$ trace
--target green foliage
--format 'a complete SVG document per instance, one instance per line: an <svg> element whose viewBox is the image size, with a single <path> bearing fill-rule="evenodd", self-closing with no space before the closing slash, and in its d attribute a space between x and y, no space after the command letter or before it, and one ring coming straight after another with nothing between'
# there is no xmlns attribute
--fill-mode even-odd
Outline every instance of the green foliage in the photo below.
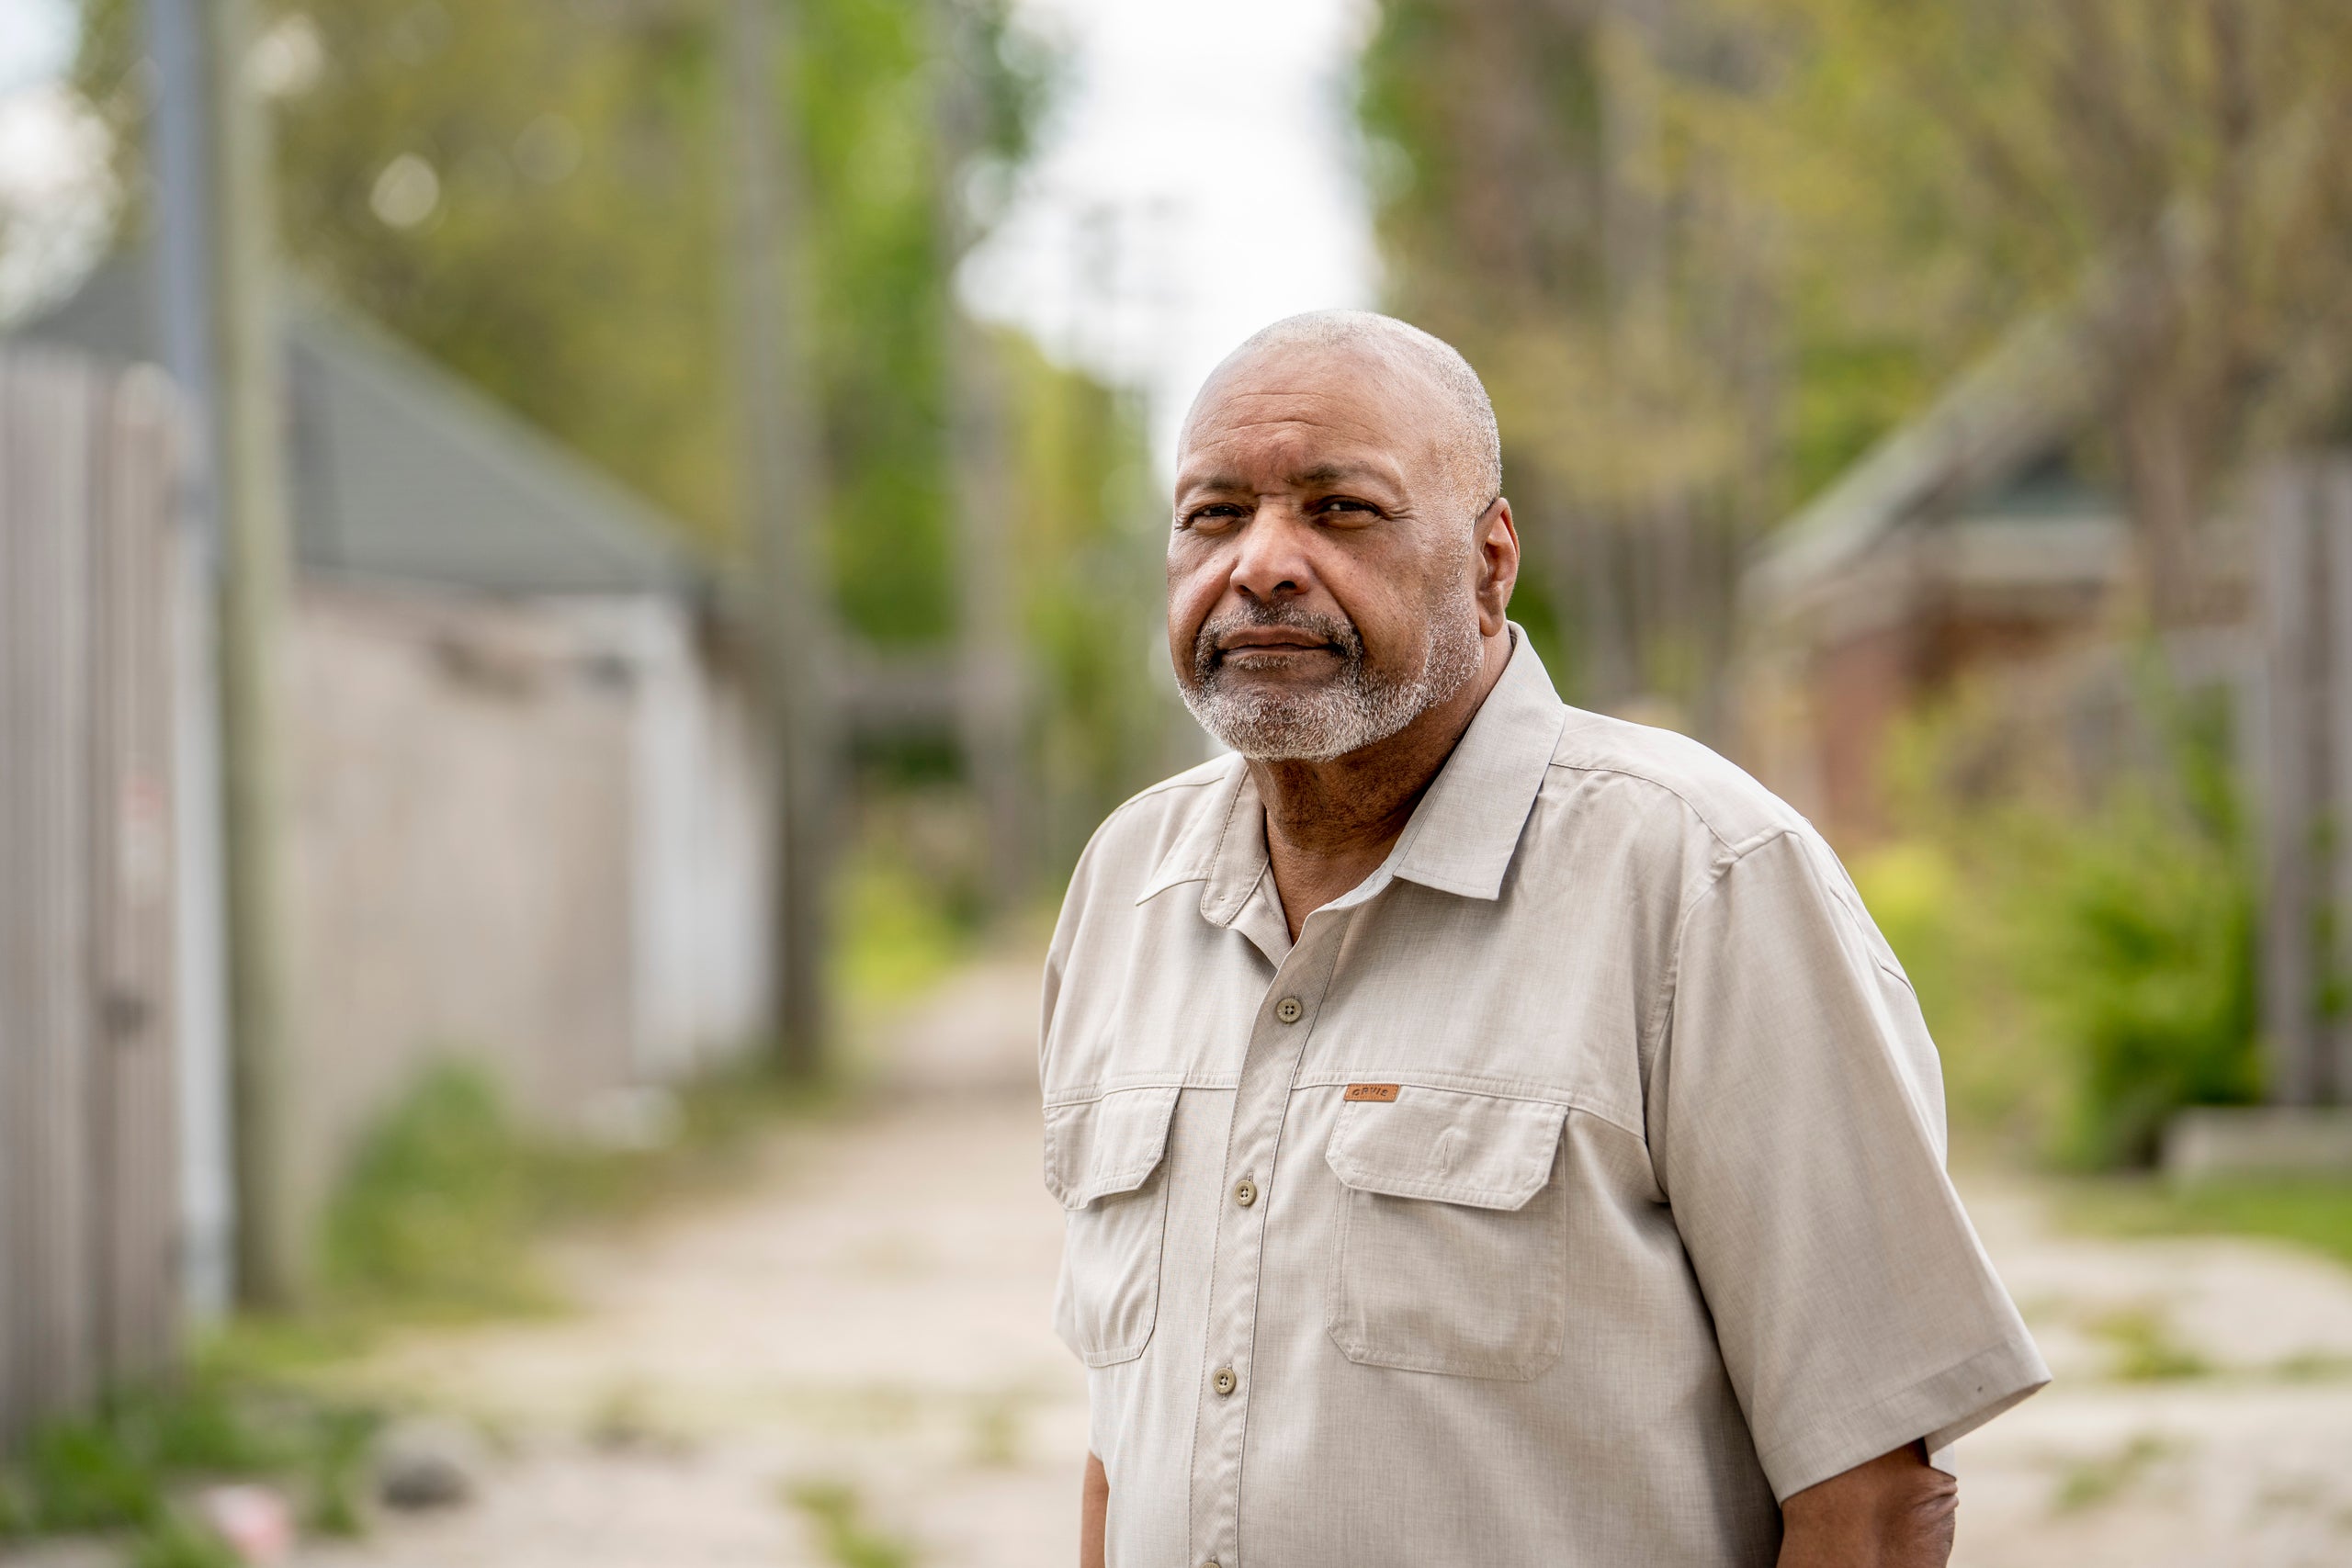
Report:
<svg viewBox="0 0 2352 1568"><path fill-rule="evenodd" d="M1453 342L1478 367L1497 405L1510 491L1526 549L1522 584L1544 623L1538 643L1565 688L1580 702L1628 705L1704 730L1722 717L1734 584L1747 538L1782 506L1774 226L1733 104L1756 96L1763 51L1719 4L1631 9L1508 1L1385 0L1361 66L1357 110L1366 133L1391 308Z"/></svg>
<svg viewBox="0 0 2352 1568"><path fill-rule="evenodd" d="M172 1382L118 1392L88 1416L55 1419L35 1428L14 1464L0 1470L0 1495L10 1500L0 1523L0 1540L53 1534L115 1533L128 1538L130 1561L142 1568L224 1568L236 1561L209 1529L185 1517L173 1502L179 1490L196 1483L259 1478L286 1486L300 1502L313 1532L356 1535L364 1527L360 1500L365 1455L379 1419L373 1411L298 1394L207 1365Z"/></svg>
<svg viewBox="0 0 2352 1568"><path fill-rule="evenodd" d="M841 1568L910 1568L917 1559L908 1544L875 1530L863 1521L861 1502L853 1488L840 1483L808 1482L788 1488L786 1499L817 1525L826 1555Z"/></svg>
<svg viewBox="0 0 2352 1568"><path fill-rule="evenodd" d="M1175 705L1166 671L1161 613L1166 498L1155 495L1138 409L1088 378L1048 364L1025 342L1005 333L993 345L1020 432L1012 474L1016 509L1013 536L1023 631L1035 668L1034 755L1048 863L1066 868L1105 814L1136 791L1198 756L1179 756L1170 736L1197 736Z"/></svg>
<svg viewBox="0 0 2352 1568"><path fill-rule="evenodd" d="M1856 880L1913 979L1944 1058L1954 1111L2075 1168L2100 1168L2149 1163L2167 1118L2182 1106L2249 1102L2261 1089L2256 1002L2253 878L2216 715L2148 682L2134 707L2152 755L2089 795L2017 772L2018 756L2037 753L2019 712L1987 690L1913 723L1896 750L1896 795L1905 836L1857 860Z"/></svg>
<svg viewBox="0 0 2352 1568"><path fill-rule="evenodd" d="M2058 1151L2068 1162L2095 1168L2152 1161L2166 1119L2184 1105L2249 1103L2260 1093L2260 1061L2256 1043L2252 884L2238 846L2143 796L2125 795L2089 822L2034 823L2024 833L2020 864L2046 866L2041 885L2013 889L2024 980L2041 1008L2049 1032L2071 1051L2074 1088L2068 1117L2058 1130Z"/></svg>
<svg viewBox="0 0 2352 1568"><path fill-rule="evenodd" d="M2122 1382L2166 1382L2199 1378L2211 1374L2213 1368L2207 1359L2177 1339L2162 1311L2147 1306L2133 1306L2106 1313L2085 1325L2098 1337L2107 1342L2113 1353L2109 1374Z"/></svg>
<svg viewBox="0 0 2352 1568"><path fill-rule="evenodd" d="M493 1076L479 1063L453 1057L428 1065L361 1140L328 1204L321 1224L322 1299L301 1316L241 1325L219 1351L223 1364L262 1378L348 1357L388 1324L537 1314L555 1308L559 1298L535 1264L536 1242L552 1227L579 1221L624 1219L738 1179L759 1141L780 1119L825 1107L834 1088L789 1084L773 1073L762 1053L750 1051L679 1086L660 1103L665 1124L642 1142L597 1142L527 1125L514 1113ZM351 1457L346 1444L326 1444L322 1455Z"/></svg>
<svg viewBox="0 0 2352 1568"><path fill-rule="evenodd" d="M508 1112L494 1080L478 1066L449 1061L429 1068L360 1144L324 1217L322 1258L324 1283L335 1299L433 1314L503 1313L544 1306L547 1291L531 1270L525 1244L537 1215L535 1154Z"/></svg>
<svg viewBox="0 0 2352 1568"><path fill-rule="evenodd" d="M2052 1500L2052 1512L2059 1514L2079 1512L2104 1505L2138 1483L2154 1464L2177 1452L2176 1445L2159 1435L2136 1434L2117 1450L2078 1461L2067 1469Z"/></svg>
<svg viewBox="0 0 2352 1568"><path fill-rule="evenodd" d="M2094 1233L2128 1235L2247 1235L2266 1236L2310 1247L2352 1265L2352 1180L2284 1177L2266 1179L2234 1179L2179 1187L2149 1179L2109 1179L2069 1187L2062 1212L2070 1224Z"/></svg>
<svg viewBox="0 0 2352 1568"><path fill-rule="evenodd" d="M972 952L980 923L975 867L956 878L954 854L932 857L911 851L907 838L890 829L922 814L925 803L936 810L947 803L938 791L927 798L901 796L886 804L883 818L862 836L837 887L842 938L836 957L840 984L852 1007L870 1008L902 1000L936 981ZM970 844L973 836L950 829L953 844Z"/></svg>
<svg viewBox="0 0 2352 1568"><path fill-rule="evenodd" d="M313 1440L305 1446L299 1461L304 1502L302 1524L307 1534L324 1539L351 1540L366 1534L365 1501L370 1479L369 1463L373 1442L382 1422L377 1411L358 1408L329 1408L320 1412L313 1424Z"/></svg>
<svg viewBox="0 0 2352 1568"><path fill-rule="evenodd" d="M173 1513L138 1538L130 1557L130 1568L241 1568L243 1561L234 1550L204 1526Z"/></svg>
<svg viewBox="0 0 2352 1568"><path fill-rule="evenodd" d="M734 551L738 468L724 272L728 217L723 6L503 0L266 0L279 57L309 62L277 85L275 108L281 244L300 270L663 505L715 557ZM803 152L802 204L791 267L824 465L809 493L829 498L827 542L842 614L854 628L887 642L937 642L954 628L946 369L959 181L974 161L1000 168L1022 157L1050 65L996 0L811 0L796 7L791 135ZM117 129L119 171L134 194L143 184L136 14L130 0L90 0L78 83ZM435 197L413 219L377 198L388 170L401 158L422 161ZM968 146L943 147L940 96L951 87L976 101Z"/></svg>
<svg viewBox="0 0 2352 1568"><path fill-rule="evenodd" d="M27 1445L24 1464L31 1529L40 1532L95 1531L148 1525L163 1516L163 1495L152 1455L144 1452L105 1418L53 1423L37 1431Z"/></svg>

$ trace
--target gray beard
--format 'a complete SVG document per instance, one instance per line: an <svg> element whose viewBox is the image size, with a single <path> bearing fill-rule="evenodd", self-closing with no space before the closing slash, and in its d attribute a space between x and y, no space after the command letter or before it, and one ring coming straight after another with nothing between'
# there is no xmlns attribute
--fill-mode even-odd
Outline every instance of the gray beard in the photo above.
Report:
<svg viewBox="0 0 2352 1568"><path fill-rule="evenodd" d="M1260 761L1326 761L1385 740L1462 691L1481 667L1483 649L1476 621L1462 615L1432 615L1430 638L1419 671L1408 679L1382 675L1368 668L1361 637L1351 624L1332 617L1263 606L1211 619L1197 633L1190 678L1179 682L1183 700L1198 723L1235 752ZM1340 667L1331 680L1315 688L1238 689L1224 667L1215 643L1233 630L1270 626L1304 631L1330 644L1340 653Z"/></svg>

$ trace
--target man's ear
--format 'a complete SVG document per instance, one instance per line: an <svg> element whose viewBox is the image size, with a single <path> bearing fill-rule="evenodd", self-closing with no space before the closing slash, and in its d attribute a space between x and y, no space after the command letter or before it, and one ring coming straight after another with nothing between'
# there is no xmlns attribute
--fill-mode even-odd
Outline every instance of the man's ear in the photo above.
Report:
<svg viewBox="0 0 2352 1568"><path fill-rule="evenodd" d="M1508 498L1498 497L1480 516L1476 525L1476 591L1483 636L1499 636L1506 624L1508 605L1521 568L1520 544Z"/></svg>

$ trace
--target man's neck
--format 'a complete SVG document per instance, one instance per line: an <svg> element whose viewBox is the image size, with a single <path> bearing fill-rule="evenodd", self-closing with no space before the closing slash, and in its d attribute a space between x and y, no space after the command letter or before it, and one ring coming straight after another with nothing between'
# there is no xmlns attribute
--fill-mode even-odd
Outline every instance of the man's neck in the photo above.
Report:
<svg viewBox="0 0 2352 1568"><path fill-rule="evenodd" d="M1514 649L1509 628L1483 639L1481 669L1454 696L1425 712L1393 737L1344 756L1323 761L1249 761L1263 806L1270 863L1291 936L1295 940L1307 915L1354 887L1384 860L1504 670Z"/></svg>

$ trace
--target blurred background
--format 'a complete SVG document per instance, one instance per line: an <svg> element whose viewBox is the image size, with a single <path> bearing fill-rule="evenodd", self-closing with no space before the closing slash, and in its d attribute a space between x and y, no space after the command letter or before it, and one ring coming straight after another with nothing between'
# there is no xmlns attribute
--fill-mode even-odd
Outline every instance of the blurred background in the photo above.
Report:
<svg viewBox="0 0 2352 1568"><path fill-rule="evenodd" d="M1069 1560L1084 1387L1047 1325L1060 1225L1035 1177L1035 969L1064 880L1096 821L1131 792L1211 753L1174 695L1161 635L1159 569L1175 426L1199 378L1256 326L1304 308L1386 308L1457 344L1494 392L1527 565L1513 607L1568 701L1692 734L1753 770L1829 834L1907 969L1943 1052L1957 1174L2060 1382L1961 1447L1966 1564L2352 1563L2352 10L2328 0L0 0L0 1560L55 1564L1023 1564Z"/></svg>

